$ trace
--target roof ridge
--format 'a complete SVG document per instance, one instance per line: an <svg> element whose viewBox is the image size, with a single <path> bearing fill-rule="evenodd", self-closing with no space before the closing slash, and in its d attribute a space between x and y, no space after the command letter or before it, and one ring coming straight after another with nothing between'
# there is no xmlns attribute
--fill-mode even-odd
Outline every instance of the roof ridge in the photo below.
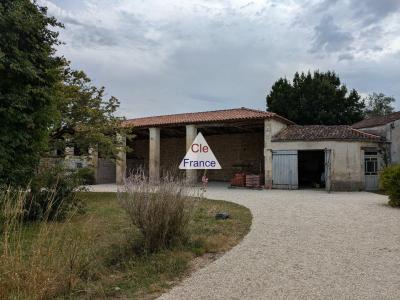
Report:
<svg viewBox="0 0 400 300"><path fill-rule="evenodd" d="M303 125L295 124L293 124L288 126L292 126L303 127L311 126L328 127L348 127L353 128L349 125L341 124L336 125L332 125L316 124L311 124Z"/></svg>
<svg viewBox="0 0 400 300"><path fill-rule="evenodd" d="M369 136L381 138L382 137L374 134L368 133L357 129L350 126L349 126L351 130L352 130L359 133Z"/></svg>
<svg viewBox="0 0 400 300"><path fill-rule="evenodd" d="M167 117L182 115L205 113L221 112L225 111L242 110L252 111L254 112L271 114L272 115L276 115L275 113L271 112L264 111L253 109L248 108L244 107L240 107L240 108L221 109L217 110L213 110L194 112L178 113L172 114L160 115L156 115L143 117L126 119L126 121L136 120L148 118L152 118Z"/></svg>
<svg viewBox="0 0 400 300"><path fill-rule="evenodd" d="M352 123L352 127L365 128L377 126L380 126L400 119L400 111L396 111L384 116L376 116L368 117L353 124Z"/></svg>

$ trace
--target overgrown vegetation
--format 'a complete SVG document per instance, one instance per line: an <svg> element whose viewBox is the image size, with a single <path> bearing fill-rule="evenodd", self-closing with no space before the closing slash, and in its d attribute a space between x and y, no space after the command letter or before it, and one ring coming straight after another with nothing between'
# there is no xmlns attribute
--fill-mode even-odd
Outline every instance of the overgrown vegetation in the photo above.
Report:
<svg viewBox="0 0 400 300"><path fill-rule="evenodd" d="M105 299L114 297L123 298L154 298L189 271L193 259L205 253L219 253L227 250L239 242L250 228L251 215L248 209L235 204L221 201L205 200L197 201L187 228L190 239L185 243L179 243L169 249L164 249L151 253L144 253L140 250L143 244L143 239L139 229L132 225L128 215L118 202L114 193L91 193L81 192L77 194L78 198L85 203L87 213L70 215L62 222L45 222L23 223L21 217L22 202L24 191L13 195L3 194L2 203L8 203L1 208L3 234L0 243L0 299L52 299L56 298ZM223 221L215 220L214 215L220 211L228 211L233 218Z"/></svg>
<svg viewBox="0 0 400 300"><path fill-rule="evenodd" d="M105 157L113 157L122 146L118 139L118 134L125 134L126 130L120 126L123 119L115 114L120 104L117 98L106 96L104 87L96 87L83 71L72 70L64 57L57 56L56 47L62 44L57 31L64 26L54 18L47 15L47 8L39 6L37 1L25 0L2 0L0 4L0 170L0 183L20 187L27 186L37 171L41 157L57 151L61 155L67 146L73 146L83 154L88 154L89 149L99 152Z"/></svg>
<svg viewBox="0 0 400 300"><path fill-rule="evenodd" d="M167 176L163 177L160 183L156 184L149 183L148 179L142 171L129 178L124 190L119 195L119 200L127 212L132 222L141 232L143 239L144 252L153 252L160 249L166 249L183 242L188 238L187 233L188 225L192 211L192 205L193 201L189 201L195 196L196 189L188 185L182 180L176 181L173 177Z"/></svg>
<svg viewBox="0 0 400 300"><path fill-rule="evenodd" d="M0 4L0 138L0 183L26 186L34 173L39 161L40 155L46 148L48 139L48 132L52 122L52 117L56 110L56 87L61 78L63 60L55 55L55 47L59 45L58 34L53 28L61 26L55 18L48 17L45 8L40 8L33 2L29 0L2 0Z"/></svg>
<svg viewBox="0 0 400 300"><path fill-rule="evenodd" d="M61 167L49 168L37 175L32 179L24 206L24 220L34 221L47 220L64 220L70 213L82 211L83 205L77 196L76 191L81 190L80 186L83 182L83 179L80 174L72 172L68 172Z"/></svg>
<svg viewBox="0 0 400 300"><path fill-rule="evenodd" d="M95 172L93 168L91 167L85 167L77 170L77 176L82 182L82 184L87 185L91 185L95 184Z"/></svg>
<svg viewBox="0 0 400 300"><path fill-rule="evenodd" d="M389 205L395 207L400 207L400 165L394 165L390 166L386 166L380 174L380 186L389 197Z"/></svg>

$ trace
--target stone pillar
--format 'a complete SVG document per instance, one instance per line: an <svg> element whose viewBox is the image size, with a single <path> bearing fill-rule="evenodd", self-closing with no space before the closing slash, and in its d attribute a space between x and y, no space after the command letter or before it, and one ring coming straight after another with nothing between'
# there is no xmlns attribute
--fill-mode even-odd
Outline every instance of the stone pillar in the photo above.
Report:
<svg viewBox="0 0 400 300"><path fill-rule="evenodd" d="M272 188L273 169L272 164L272 152L273 148L272 137L280 131L284 129L287 125L272 119L266 119L264 122L264 158L265 180L265 188Z"/></svg>
<svg viewBox="0 0 400 300"><path fill-rule="evenodd" d="M187 125L186 128L186 152L188 151L192 143L196 137L197 135L197 129L195 125ZM197 182L197 170L193 170L186 170L186 179L188 182L193 184Z"/></svg>
<svg viewBox="0 0 400 300"><path fill-rule="evenodd" d="M272 187L272 150L270 149L264 149L265 168L265 188L271 189Z"/></svg>
<svg viewBox="0 0 400 300"><path fill-rule="evenodd" d="M116 184L121 185L125 183L126 175L126 149L125 151L126 143L126 136L121 136L123 135L117 134L117 139L119 150L116 157Z"/></svg>
<svg viewBox="0 0 400 300"><path fill-rule="evenodd" d="M159 182L160 176L160 128L150 128L149 131L150 134L149 139L149 178L150 182L156 183Z"/></svg>

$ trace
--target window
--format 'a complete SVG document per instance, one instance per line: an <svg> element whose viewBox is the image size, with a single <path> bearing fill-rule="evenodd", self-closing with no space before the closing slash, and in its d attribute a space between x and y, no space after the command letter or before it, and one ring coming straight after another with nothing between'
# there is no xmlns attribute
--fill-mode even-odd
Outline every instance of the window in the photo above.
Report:
<svg viewBox="0 0 400 300"><path fill-rule="evenodd" d="M77 162L76 164L76 168L79 169L83 168L83 164L81 162Z"/></svg>
<svg viewBox="0 0 400 300"><path fill-rule="evenodd" d="M365 175L377 175L378 166L377 157L365 157Z"/></svg>

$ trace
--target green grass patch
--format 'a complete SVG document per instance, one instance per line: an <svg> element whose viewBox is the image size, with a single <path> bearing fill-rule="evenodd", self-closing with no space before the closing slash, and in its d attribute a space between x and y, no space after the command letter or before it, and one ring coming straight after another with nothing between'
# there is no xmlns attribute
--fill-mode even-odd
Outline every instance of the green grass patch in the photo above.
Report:
<svg viewBox="0 0 400 300"><path fill-rule="evenodd" d="M228 250L237 244L249 231L252 217L250 211L245 207L229 202L203 199L195 200L195 206L189 228L190 240L169 250L163 250L149 254L143 254L136 248L140 246L140 233L131 224L126 212L119 204L114 193L80 193L79 197L83 199L86 205L86 210L85 214L75 216L66 224L59 222L49 223L54 235L63 236L63 242L67 244L73 243L77 249L84 249L84 254L79 250L79 257L71 260L70 253L61 251L53 257L59 256L73 268L75 261L80 270L69 277L70 283L62 288L55 287L48 293L40 297L51 299L69 297L83 299L134 298L154 298L167 289L188 273L193 259L206 253L220 253ZM24 247L35 240L39 226L35 224L25 225L22 238ZM215 220L215 214L222 211L230 213L231 218L224 220ZM54 263L39 270L51 270ZM16 299L27 295L22 293L12 296ZM0 285L5 282L0 276ZM63 276L67 269L57 276ZM50 263L43 259L43 264Z"/></svg>

